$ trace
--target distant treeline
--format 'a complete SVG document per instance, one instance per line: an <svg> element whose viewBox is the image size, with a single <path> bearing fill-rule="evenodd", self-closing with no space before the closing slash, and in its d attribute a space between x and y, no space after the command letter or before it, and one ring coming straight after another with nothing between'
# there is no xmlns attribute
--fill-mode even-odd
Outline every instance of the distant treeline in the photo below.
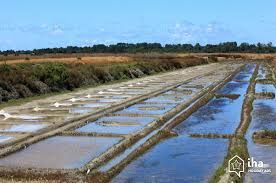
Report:
<svg viewBox="0 0 276 183"><path fill-rule="evenodd" d="M49 48L29 50L22 50L16 51L12 50L0 51L0 55L8 55L13 54L17 55L22 54L28 54L41 55L46 54L69 53L136 53L157 52L161 53L166 52L185 53L189 52L194 53L229 53L233 52L242 53L276 53L276 47L271 44L273 43L264 44L260 43L256 44L242 43L239 45L235 42L226 42L215 45L209 44L203 46L198 43L194 45L190 44L167 44L163 46L159 43L139 43L135 44L125 43L119 43L111 45L107 45L101 44L90 46L81 47L73 46L69 46L65 48Z"/></svg>

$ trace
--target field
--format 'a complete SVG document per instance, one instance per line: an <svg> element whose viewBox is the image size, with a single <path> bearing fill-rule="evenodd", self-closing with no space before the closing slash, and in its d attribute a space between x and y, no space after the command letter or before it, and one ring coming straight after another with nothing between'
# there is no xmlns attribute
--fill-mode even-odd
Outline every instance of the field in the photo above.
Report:
<svg viewBox="0 0 276 183"><path fill-rule="evenodd" d="M0 105L0 182L161 182L249 182L253 179L259 181L272 182L276 180L275 169L275 131L276 127L275 78L275 54L159 54L155 54L93 55L53 55L41 56L21 55L2 58L0 87L3 101ZM257 174L247 172L250 167L245 166L246 171L239 177L234 173L229 172L228 162L235 154L246 160L250 157L266 162L273 172L269 174ZM43 93L40 87L33 89L34 80L44 86ZM18 98L27 98L27 102ZM31 95L23 95L24 91ZM53 96L44 95L53 93ZM24 78L22 83L19 78ZM31 98L35 96L42 98Z"/></svg>

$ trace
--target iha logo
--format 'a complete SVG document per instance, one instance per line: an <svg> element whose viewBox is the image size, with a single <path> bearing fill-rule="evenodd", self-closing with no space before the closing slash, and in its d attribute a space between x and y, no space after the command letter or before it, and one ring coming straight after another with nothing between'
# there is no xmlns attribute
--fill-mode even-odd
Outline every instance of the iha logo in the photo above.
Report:
<svg viewBox="0 0 276 183"><path fill-rule="evenodd" d="M267 174L272 172L273 171L269 168L269 164L264 164L263 161L256 161L255 162L254 157L250 157L252 158L248 158L247 165L249 174L250 173L258 173ZM234 156L234 157L229 160L228 164L228 168L229 172L233 172L234 173L240 177L242 172L245 172L245 164L244 160L237 155Z"/></svg>
<svg viewBox="0 0 276 183"><path fill-rule="evenodd" d="M231 172L235 173L240 177L241 177L241 173L244 172L245 167L244 164L244 160L237 155L234 156L234 157L229 160L228 164L228 168L229 172Z"/></svg>
<svg viewBox="0 0 276 183"><path fill-rule="evenodd" d="M269 168L269 164L264 164L263 161L255 161L253 157L249 158L248 159L248 172L253 173L271 174L272 172L271 168Z"/></svg>
<svg viewBox="0 0 276 183"><path fill-rule="evenodd" d="M248 167L251 168L263 168L264 167L264 163L261 161L256 162L258 161L254 161L254 157L251 158L248 158Z"/></svg>

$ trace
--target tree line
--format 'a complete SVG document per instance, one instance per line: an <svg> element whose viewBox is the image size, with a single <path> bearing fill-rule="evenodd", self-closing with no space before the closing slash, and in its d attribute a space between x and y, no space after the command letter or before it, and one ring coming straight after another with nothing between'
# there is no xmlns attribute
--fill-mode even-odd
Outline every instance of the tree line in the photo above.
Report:
<svg viewBox="0 0 276 183"><path fill-rule="evenodd" d="M159 43L138 43L134 44L128 43L119 43L110 45L98 44L97 45L80 47L74 46L70 46L58 48L48 48L29 50L17 50L19 51L12 50L0 51L0 55L8 55L13 54L17 55L22 54L28 54L39 55L48 54L69 53L67 54L74 53L136 53L157 52L161 53L165 52L184 53L229 53L233 52L242 53L276 53L276 48L271 42L267 44L257 43L258 44L241 43L239 46L237 42L225 42L223 43L215 44L211 44L201 45L198 43L194 45L190 44L170 44L162 45Z"/></svg>

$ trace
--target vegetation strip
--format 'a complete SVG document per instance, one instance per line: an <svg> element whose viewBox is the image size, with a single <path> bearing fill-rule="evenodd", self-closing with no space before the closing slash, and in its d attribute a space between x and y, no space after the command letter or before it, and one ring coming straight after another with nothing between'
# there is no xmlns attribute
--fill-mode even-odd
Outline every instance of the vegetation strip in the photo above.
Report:
<svg viewBox="0 0 276 183"><path fill-rule="evenodd" d="M240 44L239 46L237 42L224 42L217 44L213 44L201 45L197 42L195 45L191 44L167 44L163 46L161 43L149 43L146 42L142 43L120 43L107 45L103 44L96 44L92 46L86 46L82 47L74 46L70 46L58 48L45 48L30 50L12 50L0 51L0 56L4 56L0 61L5 59L5 57L19 57L21 53L27 61L31 59L25 56L31 55L32 56L42 56L49 54L57 55L60 54L66 55L80 53L86 54L103 53L150 53L154 52L159 53L166 53L170 52L175 53L276 53L276 48L271 42L267 44L260 43L256 44L250 44L245 42Z"/></svg>
<svg viewBox="0 0 276 183"><path fill-rule="evenodd" d="M106 65L94 64L86 64L76 63L72 64L58 63L26 63L10 65L6 64L0 64L0 104L7 101L22 98L26 98L50 93L76 89L76 88L88 86L96 86L100 84L137 78L154 74L198 65L207 64L208 62L206 59L194 57L187 58L165 61L167 60L158 59L155 61L145 61L141 60L136 62L122 63L115 63Z"/></svg>
<svg viewBox="0 0 276 183"><path fill-rule="evenodd" d="M275 97L275 93L271 92L262 92L260 93L255 93L255 99L274 99Z"/></svg>
<svg viewBox="0 0 276 183"><path fill-rule="evenodd" d="M265 144L276 145L276 130L264 130L262 131L254 132L252 136L253 140L254 140L254 142L261 144Z"/></svg>
<svg viewBox="0 0 276 183"><path fill-rule="evenodd" d="M240 97L240 95L238 94L223 94L215 93L215 97L218 98L228 98L234 100Z"/></svg>
<svg viewBox="0 0 276 183"><path fill-rule="evenodd" d="M251 121L251 113L253 109L253 104L255 92L256 79L258 74L259 66L258 64L255 68L254 72L250 80L250 83L247 89L247 93L243 103L241 117L241 121L239 126L237 129L233 138L231 138L228 150L228 153L225 158L223 163L216 171L212 177L209 182L213 183L214 182L227 183L225 182L231 183L233 182L238 183L242 183L245 175L243 173L241 178L239 178L236 174L228 172L228 162L233 156L237 155L243 159L246 160L248 159L249 155L247 147L247 142L244 136L245 136L247 129L248 128Z"/></svg>
<svg viewBox="0 0 276 183"><path fill-rule="evenodd" d="M63 132L58 135L65 136L84 136L99 137L119 137L123 138L127 135L122 134L106 133L90 132L83 132L69 131L65 131L67 132Z"/></svg>
<svg viewBox="0 0 276 183"><path fill-rule="evenodd" d="M198 138L231 138L235 135L229 134L197 134L196 133L188 135L191 137Z"/></svg>

